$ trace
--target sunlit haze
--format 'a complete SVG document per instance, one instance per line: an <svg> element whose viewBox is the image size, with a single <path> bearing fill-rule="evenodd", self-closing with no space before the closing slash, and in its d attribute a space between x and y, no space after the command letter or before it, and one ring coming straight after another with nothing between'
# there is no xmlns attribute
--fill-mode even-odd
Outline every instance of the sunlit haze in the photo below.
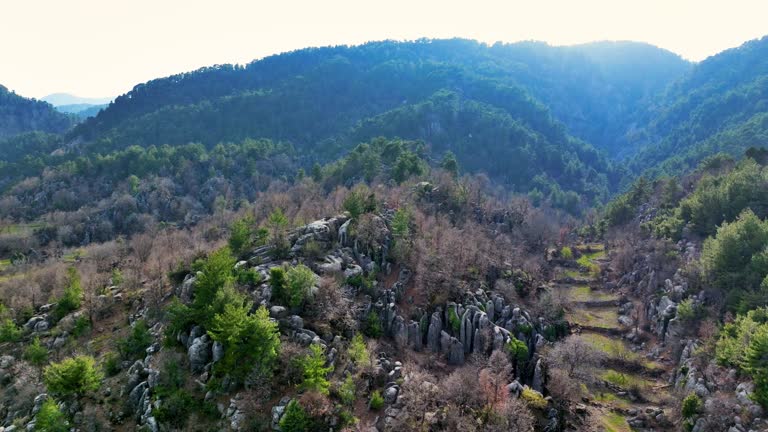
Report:
<svg viewBox="0 0 768 432"><path fill-rule="evenodd" d="M114 96L129 91L136 83L208 65L226 63L245 63L268 55L310 46L357 44L371 40L464 37L491 43L498 41L542 40L554 45L566 45L601 40L630 40L646 42L668 49L690 60L699 60L763 35L767 31L768 1L619 1L615 0L563 1L414 1L392 0L385 2L360 1L255 1L137 0L126 2L95 0L9 0L0 5L3 24L0 28L4 59L0 67L0 83L22 95L39 98L54 92L66 92L89 97Z"/></svg>

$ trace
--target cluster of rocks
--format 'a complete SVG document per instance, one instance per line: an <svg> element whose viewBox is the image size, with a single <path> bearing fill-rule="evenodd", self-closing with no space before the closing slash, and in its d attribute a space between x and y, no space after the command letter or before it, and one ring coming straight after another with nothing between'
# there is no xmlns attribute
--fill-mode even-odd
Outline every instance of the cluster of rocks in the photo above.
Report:
<svg viewBox="0 0 768 432"><path fill-rule="evenodd" d="M371 309L380 317L383 330L394 339L397 345L403 348L407 347L416 351L427 349L432 352L444 354L448 364L459 365L464 363L466 355L472 353L489 353L494 350L501 349L514 337L525 342L531 355L546 341L542 333L547 331L548 324L542 319L533 320L528 312L515 305L505 304L503 297L494 293L487 293L481 289L465 294L463 303L448 302L431 313L421 310L415 310L413 319L407 320L399 314L397 304L402 295L402 289L407 283L411 273L404 269L392 288L381 291L376 302L371 304L369 309L363 311L366 317Z"/></svg>
<svg viewBox="0 0 768 432"><path fill-rule="evenodd" d="M678 304L688 296L697 305L703 302L703 297L695 295L690 297L688 282L682 269L677 269L671 279L666 279L662 281L656 269L652 268L652 260L650 256L641 254L635 261L632 270L622 275L616 283L611 285L620 288L626 288L629 292L633 292L638 298L644 299L644 320L648 325L649 329L659 340L668 345L677 346L684 333L682 318L678 316ZM619 306L619 322L626 327L634 326L636 318L634 304L627 302ZM680 243L680 248L685 260L693 260L697 255L697 248L691 243ZM626 337L631 341L640 342L642 330L632 328L631 332Z"/></svg>
<svg viewBox="0 0 768 432"><path fill-rule="evenodd" d="M153 393L160 381L160 370L155 365L155 357L162 349L160 343L154 342L147 348L145 357L132 363L124 362L121 367L127 368L127 379L120 393L120 397L129 401L126 405L128 412L115 413L113 420L118 423L123 422L125 418L132 415L139 426L143 426L146 430L154 432L159 430L158 422L151 413L162 405L163 401L156 397L153 402ZM155 341L159 340L163 333L162 326L158 323L148 331ZM189 351L194 342L203 339L201 335L194 334L195 338L188 337L183 340ZM105 388L105 396L109 396L112 392L112 388ZM133 326L142 315L138 314L132 320Z"/></svg>
<svg viewBox="0 0 768 432"><path fill-rule="evenodd" d="M737 370L728 370L725 377L718 379L718 368L712 364L705 370L700 370L692 355L701 344L698 340L685 340L683 349L676 369L672 379L675 388L683 394L696 394L703 402L703 412L694 421L692 431L698 432L712 430L713 425L720 426L729 432L744 432L768 429L768 422L763 417L765 413L761 406L754 401L752 397L754 386L751 382L741 382L733 386L738 380Z"/></svg>
<svg viewBox="0 0 768 432"><path fill-rule="evenodd" d="M768 429L768 422L764 418L763 408L752 400L753 383L738 381L737 370L723 371L712 363L702 370L694 359L694 353L701 344L699 340L685 338L684 321L680 315L680 303L689 300L693 308L702 307L705 302L704 293L691 293L684 271L679 267L671 277L661 281L656 269L652 268L649 257L640 255L631 271L623 275L617 283L645 299L645 318L650 330L664 346L671 347L674 354L674 369L669 382L681 395L694 394L703 401L703 411L693 419L692 432L719 430L730 432L748 432ZM669 421L663 410L650 408L642 412L630 412L628 422L633 428L644 429L669 426ZM694 242L682 240L676 244L683 263L690 263L699 259L699 249ZM630 315L630 304L620 306L620 312ZM660 350L658 345L648 356L657 357ZM634 328L628 337L640 339Z"/></svg>
<svg viewBox="0 0 768 432"><path fill-rule="evenodd" d="M34 396L42 393L42 388L35 383L31 371L25 370L24 366L22 362L17 362L13 356L5 354L0 356L0 431L4 427L9 431L16 419L23 418L30 414L34 409L32 402Z"/></svg>
<svg viewBox="0 0 768 432"><path fill-rule="evenodd" d="M672 422L668 419L666 414L663 409L656 407L648 407L642 410L634 408L630 409L626 412L627 417L627 422L632 428L644 430L647 429L654 430L657 428L668 428L672 426Z"/></svg>

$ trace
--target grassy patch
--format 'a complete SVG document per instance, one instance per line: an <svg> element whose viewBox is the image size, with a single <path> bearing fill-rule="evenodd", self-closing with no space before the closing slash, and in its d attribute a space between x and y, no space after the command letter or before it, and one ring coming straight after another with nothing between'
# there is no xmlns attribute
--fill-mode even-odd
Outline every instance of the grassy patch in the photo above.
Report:
<svg viewBox="0 0 768 432"><path fill-rule="evenodd" d="M1 275L0 276L0 282L6 282L15 279L19 279L23 277L24 275L20 273L15 274Z"/></svg>
<svg viewBox="0 0 768 432"><path fill-rule="evenodd" d="M576 249L580 252L591 251L596 252L605 250L605 248L604 244L598 243L591 243L589 244L581 244L576 246Z"/></svg>
<svg viewBox="0 0 768 432"><path fill-rule="evenodd" d="M629 349L621 340L613 339L599 334L589 333L585 333L578 336L611 359L628 363L633 363L643 365L646 369L651 370L660 369L661 367L658 363L648 360L642 355Z"/></svg>
<svg viewBox="0 0 768 432"><path fill-rule="evenodd" d="M70 251L62 256L62 258L63 262L68 263L73 263L77 261L85 256L85 253L83 249L76 249L71 251Z"/></svg>
<svg viewBox="0 0 768 432"><path fill-rule="evenodd" d="M631 432L632 429L630 427L627 423L624 417L616 413L611 412L602 416L601 421L603 427L606 432Z"/></svg>
<svg viewBox="0 0 768 432"><path fill-rule="evenodd" d="M600 266L593 261L601 258L605 256L605 252L602 250L594 252L582 254L577 260L577 263L582 267L588 269L589 273L592 277L597 277L600 272Z"/></svg>
<svg viewBox="0 0 768 432"><path fill-rule="evenodd" d="M590 333L586 333L579 336L583 340L588 343L596 349L600 351L610 358L619 359L625 359L632 360L641 358L640 355L630 350L622 341L604 336L599 334Z"/></svg>
<svg viewBox="0 0 768 432"><path fill-rule="evenodd" d="M593 290L587 285L578 285L569 288L567 296L570 301L579 302L602 301L613 301L619 298L614 294L597 290Z"/></svg>
<svg viewBox="0 0 768 432"><path fill-rule="evenodd" d="M11 224L0 226L0 234L9 234L30 233L34 230L43 227L45 223L39 222L32 222L34 223L16 224Z"/></svg>
<svg viewBox="0 0 768 432"><path fill-rule="evenodd" d="M566 318L569 322L583 326L611 329L618 328L618 311L613 307L608 307L604 308L575 309L566 313Z"/></svg>
<svg viewBox="0 0 768 432"><path fill-rule="evenodd" d="M584 282L588 282L589 280L586 276L586 275L576 270L571 270L565 269L563 270L562 270L559 277L563 279L568 279L583 280Z"/></svg>
<svg viewBox="0 0 768 432"><path fill-rule="evenodd" d="M593 396L593 399L597 402L609 405L616 409L628 409L632 406L629 401L618 396L613 393L608 392L604 392Z"/></svg>
<svg viewBox="0 0 768 432"><path fill-rule="evenodd" d="M633 387L641 390L647 388L650 384L647 380L640 376L608 369L601 376L602 380L626 389Z"/></svg>

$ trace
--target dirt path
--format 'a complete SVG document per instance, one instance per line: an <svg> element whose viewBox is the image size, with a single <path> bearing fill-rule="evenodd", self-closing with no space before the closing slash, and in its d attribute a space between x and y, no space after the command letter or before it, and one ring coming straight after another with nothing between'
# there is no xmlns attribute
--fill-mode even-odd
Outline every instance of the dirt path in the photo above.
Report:
<svg viewBox="0 0 768 432"><path fill-rule="evenodd" d="M656 417L663 411L668 411L672 406L672 397L668 390L667 374L662 365L648 360L643 352L626 341L622 336L632 329L619 323L619 307L621 303L636 299L628 299L621 293L606 291L599 282L600 269L609 263L602 245L583 245L576 248L581 252L578 260L579 270L562 268L558 270L557 280L553 288L567 301L566 318L572 326L571 338L579 338L591 345L603 354L605 361L595 373L596 381L583 386L583 397L586 407L586 427L578 430L619 432L639 430L673 430L673 424L665 425L663 413L657 422Z"/></svg>

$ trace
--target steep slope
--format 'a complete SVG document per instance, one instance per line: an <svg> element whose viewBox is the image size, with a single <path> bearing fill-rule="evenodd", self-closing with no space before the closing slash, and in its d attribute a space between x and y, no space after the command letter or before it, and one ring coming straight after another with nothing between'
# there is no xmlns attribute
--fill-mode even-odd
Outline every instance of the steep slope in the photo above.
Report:
<svg viewBox="0 0 768 432"><path fill-rule="evenodd" d="M671 82L688 70L689 64L671 53L648 45L626 42L609 42L567 47L553 47L538 42L486 45L470 40L453 39L406 42L375 42L353 47L344 46L308 49L269 57L244 66L221 65L148 82L119 97L95 117L78 126L63 143L67 148L76 147L79 154L107 154L130 146L181 145L196 141L210 148L221 142L238 142L252 137L290 143L300 152L302 165L329 161L377 135L424 140L436 160L450 149L468 172L483 172L517 191L535 193L573 210L589 202L602 202L621 185L621 176L594 147L614 156L632 153L628 137L637 123L645 121L648 104ZM448 105L435 104L437 95L452 94L455 101Z"/></svg>
<svg viewBox="0 0 768 432"><path fill-rule="evenodd" d="M651 169L657 172L674 172L691 169L706 156L722 150L736 156L751 146L767 146L765 116L768 111L768 36L758 40L750 41L738 48L728 50L707 59L699 64L683 79L673 85L662 100L656 117L647 129L647 139L659 143L643 150L632 164L636 171Z"/></svg>
<svg viewBox="0 0 768 432"><path fill-rule="evenodd" d="M326 125L335 132L349 123L338 120L358 120L393 108L404 101L416 102L443 88L463 91L466 83L488 78L509 86L520 86L551 109L555 117L563 121L572 134L611 152L618 153L627 133L623 125L634 125L636 114L650 98L684 73L689 67L688 63L671 53L648 45L625 42L591 44L572 47L553 47L538 42L486 45L467 40L448 40L422 40L414 42L375 42L353 47L344 46L307 49L269 57L244 66L221 65L151 81L116 99L113 105L96 119L78 128L74 136L93 139L125 124L133 124L143 115L160 112L158 116L173 115L181 106L221 122L238 122L217 112L221 97L246 98L238 101L241 107L249 107L260 95L270 107L270 117L262 120L281 130L290 129L290 124L281 124L281 111L310 111L322 105L320 119L309 117L302 122L303 130L313 137L315 124ZM159 133L153 139L205 141L207 136L199 131L192 131L169 137Z"/></svg>
<svg viewBox="0 0 768 432"><path fill-rule="evenodd" d="M40 101L25 98L16 94L0 84L0 139L25 132L36 131L59 133L66 131L74 123L72 118L55 110L50 104Z"/></svg>
<svg viewBox="0 0 768 432"><path fill-rule="evenodd" d="M517 192L541 191L557 205L575 213L580 207L579 197L584 197L590 202L607 200L609 193L620 180L620 174L595 148L564 133L562 127L551 119L542 108L514 97L514 89L495 89L494 94L508 94L497 102L500 106L496 107L485 101L463 98L455 92L440 91L424 102L401 107L361 122L352 133L355 140L365 141L380 135L387 136L396 135L410 139L422 140L430 145L433 153L438 155L448 151L453 152L467 171L485 173ZM578 194L563 194L561 188ZM482 99L482 91L474 95Z"/></svg>

